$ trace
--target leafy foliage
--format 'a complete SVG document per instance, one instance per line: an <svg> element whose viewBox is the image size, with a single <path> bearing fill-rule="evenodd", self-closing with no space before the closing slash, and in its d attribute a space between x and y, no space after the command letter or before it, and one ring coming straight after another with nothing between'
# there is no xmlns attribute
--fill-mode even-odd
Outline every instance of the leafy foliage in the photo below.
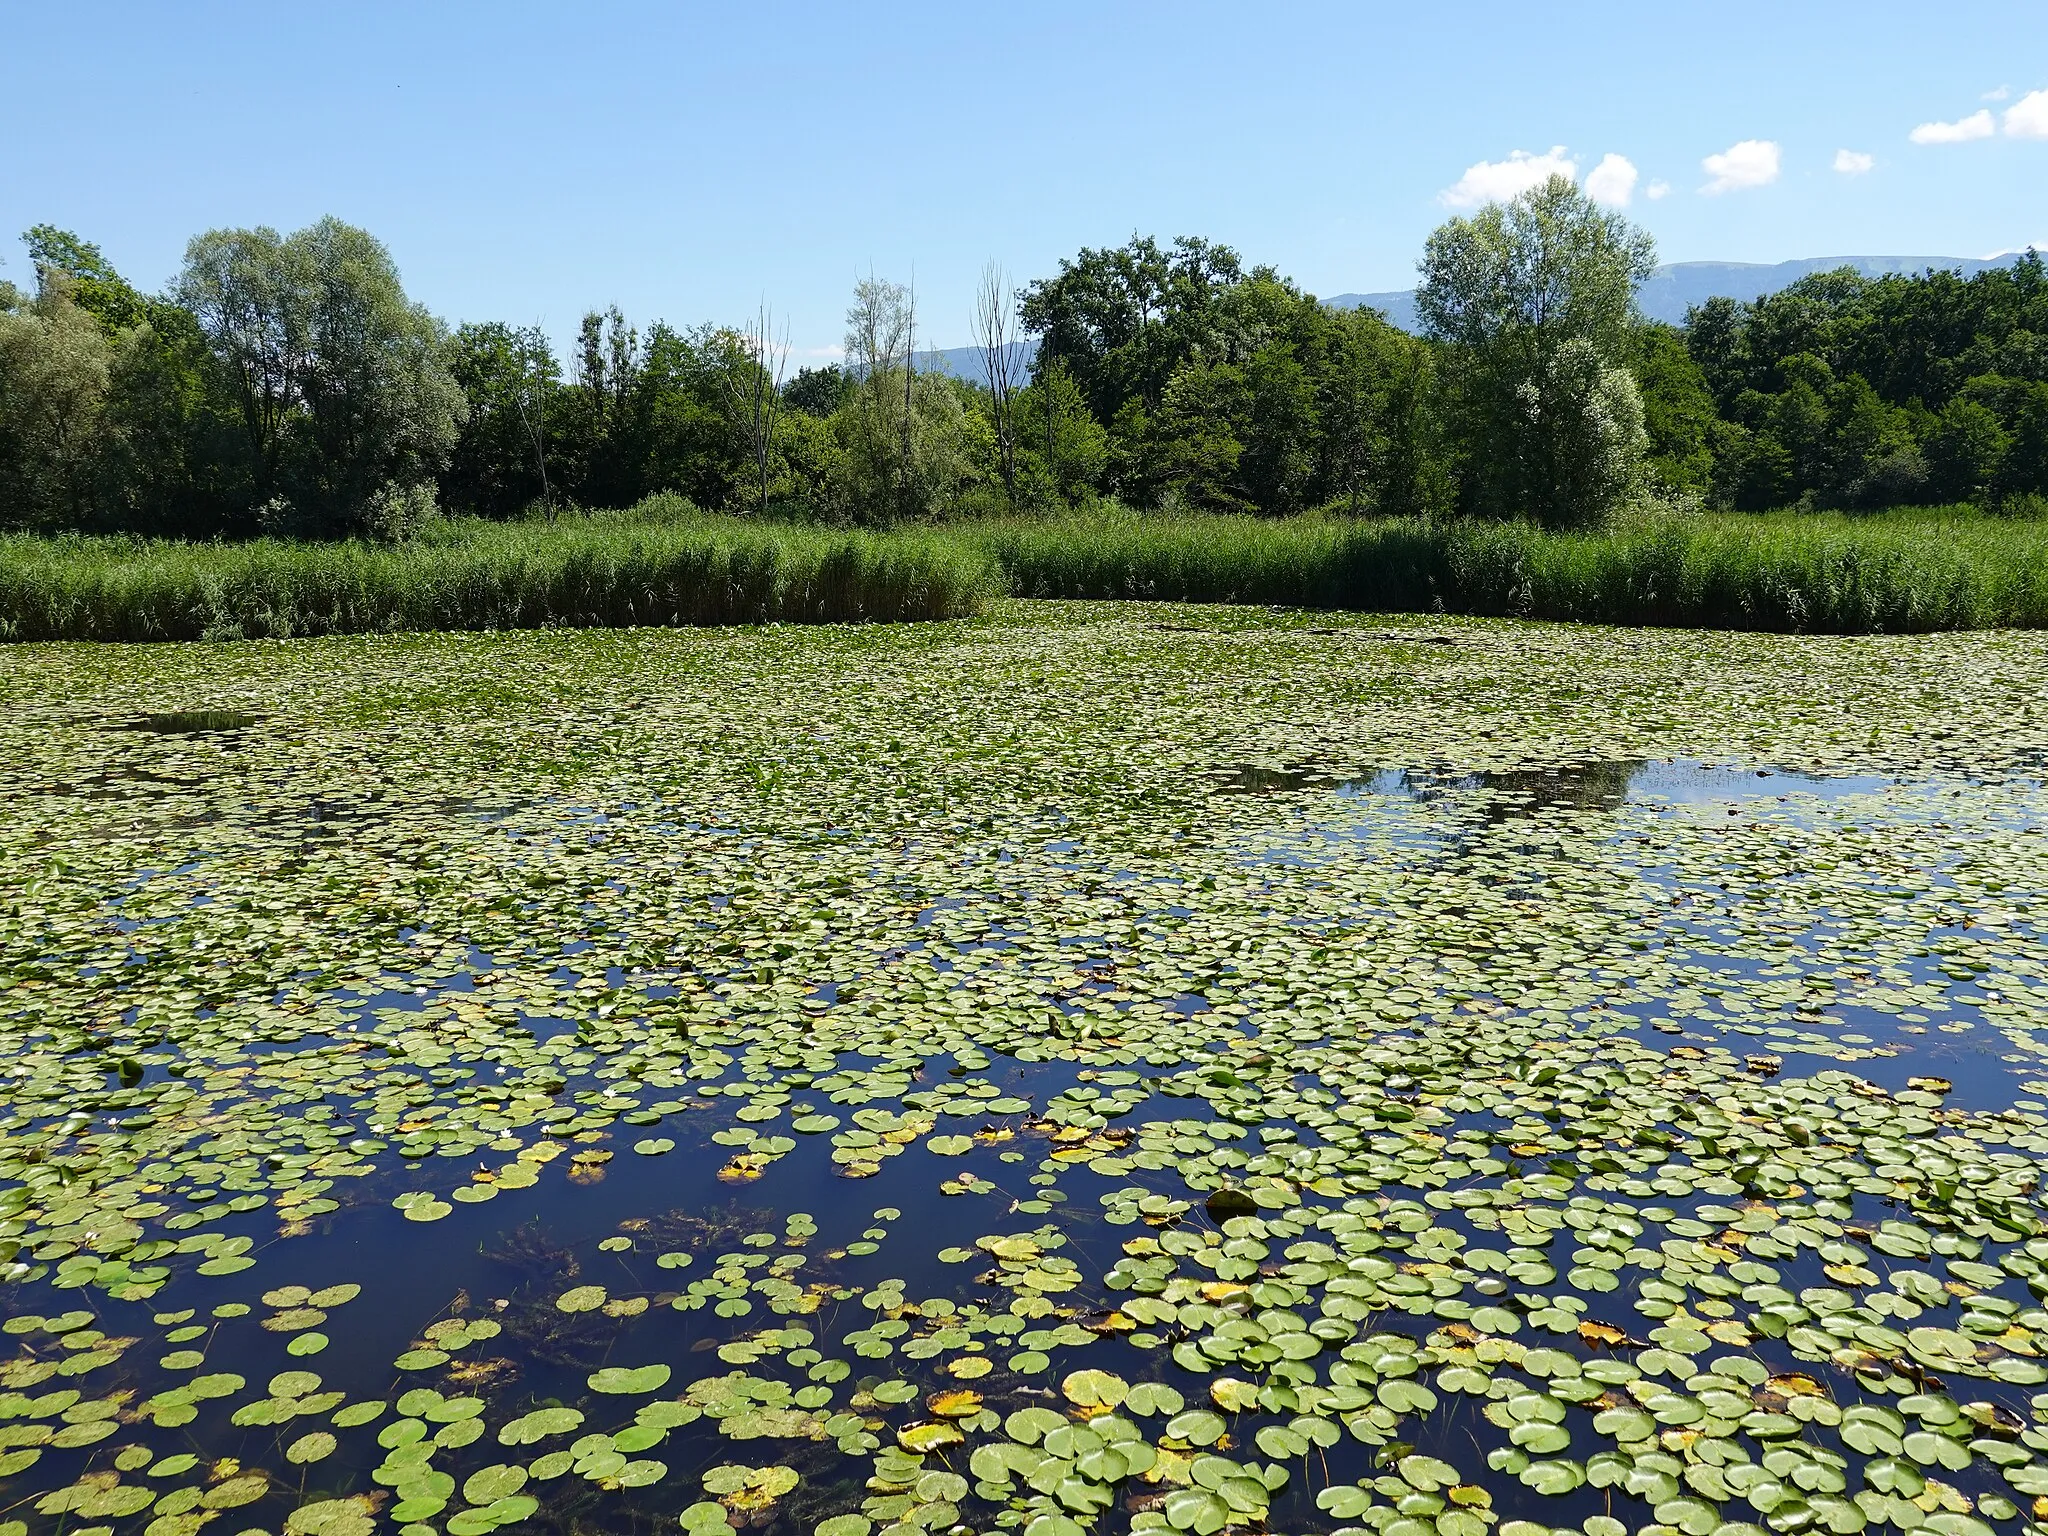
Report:
<svg viewBox="0 0 2048 1536"><path fill-rule="evenodd" d="M1496 516L1526 515L1550 525L1603 521L1634 490L1647 444L1637 386L1629 368L1635 324L1634 290L1654 268L1653 244L1619 215L1602 209L1568 178L1553 175L1546 184L1446 224L1429 237L1416 304L1428 332L1447 347L1454 432L1460 447L1461 500L1472 509Z"/></svg>
<svg viewBox="0 0 2048 1536"><path fill-rule="evenodd" d="M1817 274L1751 304L1713 299L1690 314L1686 341L1724 419L1717 438L1716 491L1739 507L1778 506L1803 499L1822 506L1869 507L1933 498L2021 504L2048 493L2048 265L2032 251L2014 265L1962 277L1946 272L1867 279L1851 271Z"/></svg>
<svg viewBox="0 0 2048 1536"><path fill-rule="evenodd" d="M1820 274L1753 306L1714 300L1678 330L1639 323L1629 297L1649 258L1641 236L1563 182L1448 224L1430 239L1420 300L1433 337L1408 337L1372 311L1331 311L1278 272L1198 237L1083 250L1014 296L1037 348L1030 383L1003 396L925 366L914 293L875 276L856 286L845 367L800 370L780 388L759 339L715 323L684 327L592 310L563 358L536 329L489 321L445 330L404 294L389 254L367 233L329 218L287 237L269 229L213 231L196 238L169 294L141 294L85 239L45 224L27 232L37 293L0 285L0 517L16 528L199 537L359 535L397 544L421 539L442 511L499 520L675 494L708 509L840 525L880 526L1085 508L1106 497L1141 511L1429 516L1460 510L1555 525L1598 524L1644 492L1749 510L1794 505L1859 509L1948 500L2026 512L2048 496L2048 280L2037 257L1965 280Z"/></svg>

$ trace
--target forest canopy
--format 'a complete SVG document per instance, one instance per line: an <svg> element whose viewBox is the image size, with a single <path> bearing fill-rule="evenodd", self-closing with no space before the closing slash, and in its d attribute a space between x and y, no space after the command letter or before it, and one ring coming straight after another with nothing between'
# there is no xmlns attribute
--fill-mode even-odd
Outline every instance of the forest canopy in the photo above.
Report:
<svg viewBox="0 0 2048 1536"><path fill-rule="evenodd" d="M0 523L35 530L131 531L173 537L404 535L441 510L501 519L561 505L614 506L673 490L701 507L849 524L891 524L1091 503L1278 516L1312 510L1526 517L1556 526L1597 521L1632 499L1660 497L1734 508L1869 508L1940 501L2039 511L2048 492L2048 273L2038 253L1973 276L1818 274L1756 302L1712 299L1676 327L1642 321L1632 298L1655 258L1648 238L1562 178L1437 230L1421 262L1419 337L1374 311L1328 307L1275 269L1194 236L1085 249L1014 289L992 266L974 320L987 378L973 382L930 369L914 292L873 275L855 286L842 366L788 371L768 312L743 325L634 322L615 308L588 314L566 359L538 329L490 321L449 328L406 296L392 256L371 234L330 218L288 236L263 228L202 233L162 293L138 290L81 236L42 224L25 234L34 288L0 283Z"/></svg>

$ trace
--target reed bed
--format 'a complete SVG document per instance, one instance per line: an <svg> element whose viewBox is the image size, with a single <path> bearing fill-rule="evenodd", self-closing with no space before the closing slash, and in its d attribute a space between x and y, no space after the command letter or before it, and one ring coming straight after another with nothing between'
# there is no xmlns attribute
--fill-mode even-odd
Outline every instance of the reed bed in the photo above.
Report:
<svg viewBox="0 0 2048 1536"><path fill-rule="evenodd" d="M1792 632L1861 633L2048 626L2048 522L1991 518L1963 508L1858 517L1818 514L1645 516L1596 533L1548 531L1528 524L1422 520L1081 519L985 526L973 535L997 560L1014 595L1280 604L1373 611L1440 612L1602 623Z"/></svg>
<svg viewBox="0 0 2048 1536"><path fill-rule="evenodd" d="M262 541L215 545L89 538L0 540L0 636L14 640L143 641L282 637L393 631L891 621L958 618L981 612L1002 588L988 556L968 543L925 533L847 532L706 518L690 523L602 517L444 529L430 539L399 545Z"/></svg>
<svg viewBox="0 0 2048 1536"><path fill-rule="evenodd" d="M2048 627L2048 522L1941 509L1860 517L1817 514L1642 516L1600 532L1555 532L1520 523L1328 518L1144 517L1116 510L1042 520L997 520L918 530L852 531L708 516L669 496L621 511L517 523L449 522L406 544L254 542L201 545L123 538L0 538L0 639L130 641L254 638L390 631L936 620L976 616L996 598L1139 599L1504 616L1598 623L1793 632L1856 633Z"/></svg>

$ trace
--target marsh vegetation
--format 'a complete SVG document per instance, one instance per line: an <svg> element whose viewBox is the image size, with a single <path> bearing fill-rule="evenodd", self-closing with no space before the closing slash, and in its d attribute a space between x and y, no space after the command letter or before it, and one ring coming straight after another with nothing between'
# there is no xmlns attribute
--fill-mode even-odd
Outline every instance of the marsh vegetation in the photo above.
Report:
<svg viewBox="0 0 2048 1536"><path fill-rule="evenodd" d="M989 519L941 526L843 530L706 515L679 497L661 496L621 512L518 521L446 520L408 544L263 540L211 545L123 538L0 538L0 639L166 640L272 638L340 633L922 620L977 615L1001 598L1156 599L1338 610L1514 616L1593 623L1826 633L1895 633L2048 626L2048 522L1988 517L1967 506L1867 516L1642 513L1596 530L1552 530L1524 522L1420 518L1263 520L1224 515L1159 516L1099 505L1083 516Z"/></svg>

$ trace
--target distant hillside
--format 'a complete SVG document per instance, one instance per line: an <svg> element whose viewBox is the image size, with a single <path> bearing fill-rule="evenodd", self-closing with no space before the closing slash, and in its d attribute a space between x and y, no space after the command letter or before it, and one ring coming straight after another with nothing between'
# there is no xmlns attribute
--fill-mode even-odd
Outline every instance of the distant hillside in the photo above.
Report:
<svg viewBox="0 0 2048 1536"><path fill-rule="evenodd" d="M965 346L918 353L917 366L922 371L947 373L983 385L988 382L984 356L981 347ZM1031 363L1037 352L1037 341L1028 339L1009 344L1011 355L1014 360L1016 381L1019 385L1028 382Z"/></svg>
<svg viewBox="0 0 2048 1536"><path fill-rule="evenodd" d="M1687 309L1712 297L1725 296L1746 302L1777 292L1812 273L1851 267L1867 276L1920 272L1932 268L1951 269L1966 275L1983 270L2011 265L2019 259L2016 253L1988 260L1966 258L1861 256L1801 259L1773 264L1718 262L1684 262L1658 267L1639 293L1639 305L1647 318L1675 324L1683 323ZM1324 302L1339 308L1371 307L1381 309L1392 323L1410 332L1419 329L1413 289L1393 292L1337 294Z"/></svg>

